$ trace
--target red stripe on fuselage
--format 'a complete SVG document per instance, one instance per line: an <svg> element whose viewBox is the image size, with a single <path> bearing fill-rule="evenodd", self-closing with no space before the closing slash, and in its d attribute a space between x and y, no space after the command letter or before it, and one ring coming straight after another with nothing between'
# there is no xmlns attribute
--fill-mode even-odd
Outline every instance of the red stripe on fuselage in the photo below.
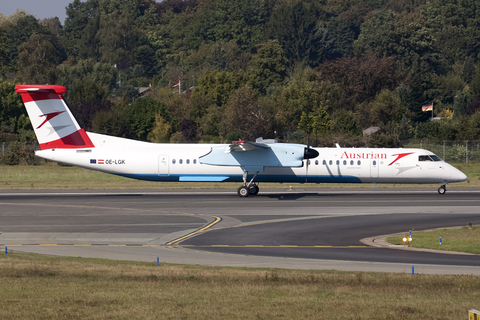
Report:
<svg viewBox="0 0 480 320"><path fill-rule="evenodd" d="M81 129L73 133L60 139L45 143L41 144L40 145L41 150L50 149L65 149L88 148L93 148L94 146L84 129Z"/></svg>

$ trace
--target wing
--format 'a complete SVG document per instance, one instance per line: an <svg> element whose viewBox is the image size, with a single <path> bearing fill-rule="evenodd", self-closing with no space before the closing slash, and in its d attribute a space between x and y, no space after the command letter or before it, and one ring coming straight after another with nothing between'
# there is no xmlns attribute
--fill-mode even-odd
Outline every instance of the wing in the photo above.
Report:
<svg viewBox="0 0 480 320"><path fill-rule="evenodd" d="M305 150L307 149L305 145L282 143L267 143L264 141L260 142L245 142L241 141L233 142L228 145L213 146L210 152L199 159L200 163L221 166L239 166L250 171L263 171L265 167L302 167L305 156Z"/></svg>
<svg viewBox="0 0 480 320"><path fill-rule="evenodd" d="M225 151L226 153L235 152L239 152L250 151L254 150L258 148L262 149L266 149L270 148L269 144L254 142L233 141L228 147Z"/></svg>

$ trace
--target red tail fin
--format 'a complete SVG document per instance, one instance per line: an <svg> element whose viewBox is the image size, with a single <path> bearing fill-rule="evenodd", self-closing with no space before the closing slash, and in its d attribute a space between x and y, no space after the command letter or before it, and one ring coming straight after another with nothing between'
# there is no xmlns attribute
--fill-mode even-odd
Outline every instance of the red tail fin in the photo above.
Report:
<svg viewBox="0 0 480 320"><path fill-rule="evenodd" d="M15 91L21 93L22 98L33 126L36 135L42 150L56 148L92 148L94 146L87 134L78 124L61 96L62 93L66 92L66 88L61 86L53 85L15 85Z"/></svg>

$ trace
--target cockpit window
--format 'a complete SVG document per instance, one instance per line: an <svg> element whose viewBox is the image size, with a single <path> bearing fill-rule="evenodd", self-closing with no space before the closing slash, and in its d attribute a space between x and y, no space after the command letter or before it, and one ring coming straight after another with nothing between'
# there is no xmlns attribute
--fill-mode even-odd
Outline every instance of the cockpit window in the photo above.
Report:
<svg viewBox="0 0 480 320"><path fill-rule="evenodd" d="M419 157L419 161L441 161L441 160L438 156L434 155L420 155Z"/></svg>

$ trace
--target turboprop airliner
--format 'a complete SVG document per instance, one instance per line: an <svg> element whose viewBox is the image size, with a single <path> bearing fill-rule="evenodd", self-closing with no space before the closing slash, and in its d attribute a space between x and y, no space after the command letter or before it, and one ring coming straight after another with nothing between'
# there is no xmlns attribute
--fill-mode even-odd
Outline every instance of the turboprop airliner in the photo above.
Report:
<svg viewBox="0 0 480 320"><path fill-rule="evenodd" d="M21 94L41 149L35 152L38 157L67 164L136 179L153 181L226 182L242 182L236 193L241 197L259 194L259 182L314 183L351 183L426 184L437 183L442 185L438 188L438 194L444 194L448 183L466 181L466 175L441 159L430 151L419 149L387 148L331 148L313 148L303 144L278 143L274 140L264 140L260 138L253 142L236 141L228 144L178 144L150 143L88 132L81 128L70 111L61 94L68 89L57 85L16 85L15 90Z"/></svg>

